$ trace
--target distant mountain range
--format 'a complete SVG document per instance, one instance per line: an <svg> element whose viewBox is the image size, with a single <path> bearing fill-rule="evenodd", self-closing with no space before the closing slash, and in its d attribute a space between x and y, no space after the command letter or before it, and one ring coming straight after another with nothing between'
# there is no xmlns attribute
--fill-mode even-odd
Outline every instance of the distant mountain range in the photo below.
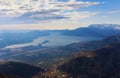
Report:
<svg viewBox="0 0 120 78"><path fill-rule="evenodd" d="M96 29L95 28L97 29L108 30L120 30L120 24L92 24L88 27Z"/></svg>
<svg viewBox="0 0 120 78"><path fill-rule="evenodd" d="M120 43L116 43L118 44L108 45L103 48L96 50L86 52L82 52L78 54L70 60L59 67L60 70L65 72L72 76L72 78L120 78Z"/></svg>
<svg viewBox="0 0 120 78"><path fill-rule="evenodd" d="M119 34L120 32L120 25L114 24L93 24L87 27L84 27L78 28L74 30L72 30L64 31L63 34L66 35L80 36L88 36L92 37L90 36L102 37L111 36L117 34Z"/></svg>
<svg viewBox="0 0 120 78"><path fill-rule="evenodd" d="M120 25L114 24L93 24L87 27L81 27L74 30L42 30L44 31L36 30L1 30L0 33L0 44L3 44L1 45L0 46L0 48L3 48L10 45L19 44L27 43L31 42L35 39L40 38L46 36L48 36L52 34L58 33L63 36L69 36L75 38L73 37L78 37L83 38L81 37L87 38L88 41L89 39L88 37L92 38L94 41L94 38L101 39L99 38L103 38L109 36L115 35L120 33ZM48 40L50 43L49 39L45 39ZM55 38L57 36L56 34ZM57 40L59 41L61 40ZM59 43L61 42L57 42Z"/></svg>

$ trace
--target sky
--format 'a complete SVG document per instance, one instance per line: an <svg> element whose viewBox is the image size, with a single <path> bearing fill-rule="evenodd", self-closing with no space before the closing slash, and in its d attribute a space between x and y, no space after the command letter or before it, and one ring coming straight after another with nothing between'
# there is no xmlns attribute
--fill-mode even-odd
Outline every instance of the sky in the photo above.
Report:
<svg viewBox="0 0 120 78"><path fill-rule="evenodd" d="M120 24L119 19L120 21L120 0L0 0L0 30L53 30L70 29L74 29L76 28L89 26L91 24Z"/></svg>

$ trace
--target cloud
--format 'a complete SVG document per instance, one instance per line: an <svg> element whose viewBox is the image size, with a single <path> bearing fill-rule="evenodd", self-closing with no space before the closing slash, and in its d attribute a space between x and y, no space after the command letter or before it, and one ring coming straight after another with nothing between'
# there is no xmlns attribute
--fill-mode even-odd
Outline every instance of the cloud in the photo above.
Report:
<svg viewBox="0 0 120 78"><path fill-rule="evenodd" d="M87 18L94 15L99 14L97 12L93 12L86 11L82 12L74 12L63 14L67 17L70 17L68 18L75 20L73 19L78 19Z"/></svg>
<svg viewBox="0 0 120 78"><path fill-rule="evenodd" d="M107 12L111 14L120 13L120 10L114 10L112 11Z"/></svg>
<svg viewBox="0 0 120 78"><path fill-rule="evenodd" d="M86 18L88 17L97 14L94 12L78 12L77 10L83 7L87 7L100 4L100 2L88 2L72 0L63 1L53 0L0 0L0 17L6 17L4 18L8 17L14 19L19 19L17 20L25 22L28 21L26 22L37 21L55 20L58 19L56 20L63 19L73 19Z"/></svg>

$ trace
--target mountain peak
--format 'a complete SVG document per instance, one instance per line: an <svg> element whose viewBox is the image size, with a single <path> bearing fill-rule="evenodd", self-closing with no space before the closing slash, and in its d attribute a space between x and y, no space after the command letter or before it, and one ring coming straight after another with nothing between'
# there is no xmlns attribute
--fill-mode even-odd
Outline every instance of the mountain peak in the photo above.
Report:
<svg viewBox="0 0 120 78"><path fill-rule="evenodd" d="M120 30L120 24L92 24L88 27L91 28L97 28L101 29L114 30Z"/></svg>

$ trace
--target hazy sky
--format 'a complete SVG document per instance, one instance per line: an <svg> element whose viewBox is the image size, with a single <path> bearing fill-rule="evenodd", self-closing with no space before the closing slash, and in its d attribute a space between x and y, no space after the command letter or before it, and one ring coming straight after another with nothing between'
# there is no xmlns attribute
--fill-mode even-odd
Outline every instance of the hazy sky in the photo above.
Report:
<svg viewBox="0 0 120 78"><path fill-rule="evenodd" d="M80 27L87 26L90 24L104 24L102 23L109 24L120 24L120 0L0 0L0 28L1 30L17 29L56 29L74 29Z"/></svg>

